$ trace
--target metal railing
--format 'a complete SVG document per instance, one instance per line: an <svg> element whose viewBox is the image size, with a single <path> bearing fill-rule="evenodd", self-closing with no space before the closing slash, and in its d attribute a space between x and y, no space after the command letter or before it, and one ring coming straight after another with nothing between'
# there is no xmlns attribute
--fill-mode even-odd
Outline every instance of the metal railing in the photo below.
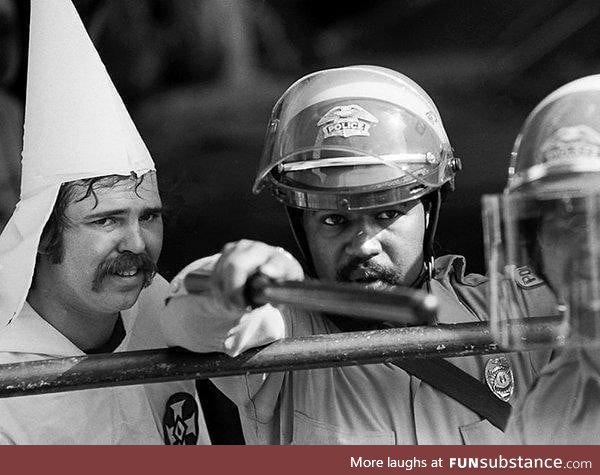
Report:
<svg viewBox="0 0 600 475"><path fill-rule="evenodd" d="M223 354L200 354L174 349L148 350L42 360L0 365L0 397L9 397L69 391L102 387L144 384L178 380L211 378L256 373L285 371L386 362L409 358L434 358L488 354L503 352L493 341L486 322L445 325L418 326L359 332L330 334L280 340L263 347L253 349L233 358ZM528 323L514 323L529 342L547 345L555 340L557 324L554 319L537 318Z"/></svg>

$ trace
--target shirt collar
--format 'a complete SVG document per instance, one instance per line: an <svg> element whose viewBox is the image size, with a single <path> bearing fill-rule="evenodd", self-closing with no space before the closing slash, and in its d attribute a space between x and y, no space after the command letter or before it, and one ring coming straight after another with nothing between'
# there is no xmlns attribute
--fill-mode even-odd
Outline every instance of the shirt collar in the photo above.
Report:
<svg viewBox="0 0 600 475"><path fill-rule="evenodd" d="M19 316L11 321L0 334L0 351L6 352L38 354L50 357L71 356L77 356L85 354L69 340L51 325L46 322L26 301L19 315Z"/></svg>
<svg viewBox="0 0 600 475"><path fill-rule="evenodd" d="M0 333L0 352L6 352L36 354L52 357L80 356L86 354L39 315L26 301L18 317L12 320ZM131 326L131 310L127 310L121 313L125 329L128 335ZM126 337L114 351L121 351L127 340Z"/></svg>

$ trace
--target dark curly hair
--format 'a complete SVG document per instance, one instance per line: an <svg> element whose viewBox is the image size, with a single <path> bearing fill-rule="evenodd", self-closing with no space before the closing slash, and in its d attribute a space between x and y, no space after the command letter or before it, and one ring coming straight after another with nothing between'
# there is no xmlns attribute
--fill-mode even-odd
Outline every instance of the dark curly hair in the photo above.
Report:
<svg viewBox="0 0 600 475"><path fill-rule="evenodd" d="M96 190L100 188L110 188L123 181L130 180L135 180L135 192L144 180L144 175L138 177L134 172L130 176L116 175L110 175L79 180L63 183L59 191L55 205L47 222L42 232L38 249L38 255L46 255L50 262L54 264L62 263L64 250L63 247L63 235L64 231L69 225L69 221L66 216L65 212L69 204L82 201L90 196L94 197L96 207L98 203ZM85 189L85 194L76 200L74 199L77 189Z"/></svg>

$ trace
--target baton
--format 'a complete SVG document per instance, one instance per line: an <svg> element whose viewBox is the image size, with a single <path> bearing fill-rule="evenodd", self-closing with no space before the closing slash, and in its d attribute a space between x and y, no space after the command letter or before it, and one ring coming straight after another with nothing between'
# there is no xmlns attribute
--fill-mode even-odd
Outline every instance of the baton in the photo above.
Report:
<svg viewBox="0 0 600 475"><path fill-rule="evenodd" d="M324 282L315 280L293 281L278 281L271 279L263 274L257 273L249 278L244 289L245 300L254 308L266 304L295 306L308 310L380 321L386 321L408 326L422 325L432 322L437 312L437 300L435 296L419 290L397 287L392 290L377 290L367 289L357 284ZM184 277L184 284L189 294L209 292L210 276L203 273L191 272Z"/></svg>

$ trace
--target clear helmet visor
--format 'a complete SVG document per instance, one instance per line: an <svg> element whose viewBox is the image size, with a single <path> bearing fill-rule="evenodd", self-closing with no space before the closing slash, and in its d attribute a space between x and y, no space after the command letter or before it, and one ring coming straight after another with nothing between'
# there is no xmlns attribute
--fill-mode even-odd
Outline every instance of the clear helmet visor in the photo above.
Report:
<svg viewBox="0 0 600 475"><path fill-rule="evenodd" d="M516 349L534 348L540 345L573 346L600 344L600 176L595 173L539 183L523 191L483 197L483 211L486 257L490 278L489 293L492 331L497 341L504 347ZM552 332L539 341L530 332L530 323L538 319L541 306L553 322Z"/></svg>
<svg viewBox="0 0 600 475"><path fill-rule="evenodd" d="M348 99L341 106L339 100L323 102L302 111L290 123L281 141L281 156L285 158L271 171L280 176L283 182L292 182L302 186L325 188L372 186L395 180L404 183L411 183L420 180L429 185L439 185L444 176L436 176L433 171L442 170L446 158L443 144L433 129L413 113L390 103L368 99Z"/></svg>

